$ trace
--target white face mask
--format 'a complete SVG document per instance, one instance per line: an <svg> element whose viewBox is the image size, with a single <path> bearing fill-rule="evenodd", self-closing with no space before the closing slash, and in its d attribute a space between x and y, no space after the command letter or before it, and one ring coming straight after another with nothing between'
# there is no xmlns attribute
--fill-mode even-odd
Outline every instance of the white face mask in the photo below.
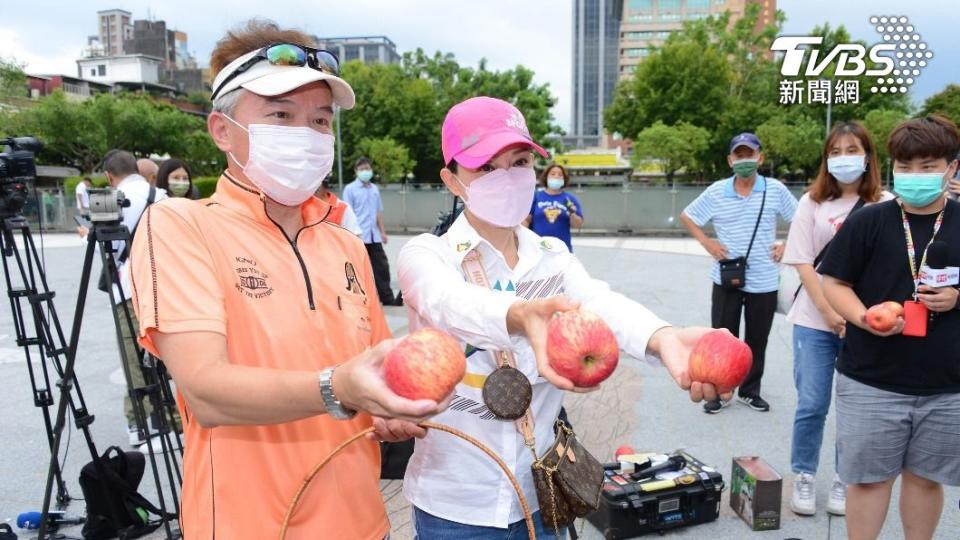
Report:
<svg viewBox="0 0 960 540"><path fill-rule="evenodd" d="M263 124L252 124L245 128L228 116L223 115L249 133L249 156L246 164L240 164L231 152L227 154L241 167L248 178L269 198L285 206L299 206L314 194L323 180L332 170L335 155L334 150L335 138L331 135L321 133L309 127L294 127Z"/></svg>
<svg viewBox="0 0 960 540"><path fill-rule="evenodd" d="M464 199L467 207L476 217L497 227L508 228L515 228L529 215L534 197L536 185L536 176L533 168L521 167L513 167L509 169L496 169L472 181L469 186L465 186L459 178L454 176L464 189L466 194Z"/></svg>
<svg viewBox="0 0 960 540"><path fill-rule="evenodd" d="M846 184L850 184L855 182L860 179L866 169L866 155L843 155L828 158L827 165L828 171L839 182Z"/></svg>

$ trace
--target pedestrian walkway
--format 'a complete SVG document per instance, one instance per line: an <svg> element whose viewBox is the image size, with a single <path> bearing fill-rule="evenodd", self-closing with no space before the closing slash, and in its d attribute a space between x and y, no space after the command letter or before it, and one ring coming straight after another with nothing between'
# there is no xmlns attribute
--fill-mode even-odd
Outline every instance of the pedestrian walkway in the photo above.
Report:
<svg viewBox="0 0 960 540"><path fill-rule="evenodd" d="M683 448L706 463L716 466L728 482L733 455L760 455L784 475L781 530L754 533L729 509L728 488L723 495L720 518L716 522L667 533L667 538L716 539L846 539L845 519L827 516L821 507L815 517L800 518L788 510L790 490L789 449L796 395L792 381L791 327L777 314L770 338L762 395L771 403L771 413L758 413L736 403L716 415L706 415L677 388L664 369L624 357L616 374L595 394L568 396L566 403L581 439L598 458L609 461L616 447L627 443L639 450L668 451ZM678 325L709 325L709 286L707 275L711 263L693 240L644 238L575 238L574 249L591 274L651 308L662 317ZM0 378L6 385L0 397L5 437L0 465L0 523L41 506L47 458L41 415L33 406L24 361L13 341L13 326L8 308L0 311ZM91 430L100 449L126 442L125 423L121 414L122 379L111 375L120 368L106 296L91 288L79 349L78 375L89 407L97 419ZM83 247L65 235L48 235L46 256L51 286L57 293L58 312L68 328L71 320ZM385 482L382 491L392 519L394 540L412 539L410 508L400 491L400 482ZM937 539L960 539L959 488L948 488ZM817 486L818 500L825 506L832 472L833 412L828 418ZM65 469L72 495L82 496L75 481L81 465L90 459L75 430ZM881 538L888 540L903 538L895 497ZM398 336L407 332L406 308L387 307L388 323ZM392 237L386 248L392 264L406 238ZM597 539L601 535L588 524L578 523L582 538ZM83 514L83 501L73 501L66 513L71 516ZM144 494L151 493L152 480L144 479ZM79 536L79 529L66 530Z"/></svg>

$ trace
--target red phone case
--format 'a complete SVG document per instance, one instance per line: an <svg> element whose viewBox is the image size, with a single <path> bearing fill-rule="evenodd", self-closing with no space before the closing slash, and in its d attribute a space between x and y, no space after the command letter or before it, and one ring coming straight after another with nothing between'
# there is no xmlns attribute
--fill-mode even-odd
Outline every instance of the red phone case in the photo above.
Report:
<svg viewBox="0 0 960 540"><path fill-rule="evenodd" d="M929 317L929 310L925 305L918 301L906 301L904 304L904 328L902 334L906 336L919 337L926 337L927 331L927 325Z"/></svg>

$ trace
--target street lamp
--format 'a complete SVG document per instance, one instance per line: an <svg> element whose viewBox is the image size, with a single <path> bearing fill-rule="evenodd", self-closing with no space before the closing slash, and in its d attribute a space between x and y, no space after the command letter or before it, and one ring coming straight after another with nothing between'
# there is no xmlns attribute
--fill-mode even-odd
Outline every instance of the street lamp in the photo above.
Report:
<svg viewBox="0 0 960 540"><path fill-rule="evenodd" d="M338 105L335 109L335 120L337 132L336 137L337 141L337 163L338 171L337 175L338 179L338 189L341 194L343 191L343 178L342 155L343 142L341 136L341 125L340 108Z"/></svg>

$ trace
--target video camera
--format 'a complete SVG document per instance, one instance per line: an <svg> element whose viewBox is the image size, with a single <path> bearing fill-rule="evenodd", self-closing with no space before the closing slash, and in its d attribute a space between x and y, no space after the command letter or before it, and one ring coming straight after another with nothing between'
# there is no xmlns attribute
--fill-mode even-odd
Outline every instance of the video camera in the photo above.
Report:
<svg viewBox="0 0 960 540"><path fill-rule="evenodd" d="M27 183L33 181L36 177L36 170L34 154L43 147L43 143L35 137L11 137L0 140L0 144L5 152L0 152L0 215L9 216L15 215L21 211L26 201L27 195Z"/></svg>

